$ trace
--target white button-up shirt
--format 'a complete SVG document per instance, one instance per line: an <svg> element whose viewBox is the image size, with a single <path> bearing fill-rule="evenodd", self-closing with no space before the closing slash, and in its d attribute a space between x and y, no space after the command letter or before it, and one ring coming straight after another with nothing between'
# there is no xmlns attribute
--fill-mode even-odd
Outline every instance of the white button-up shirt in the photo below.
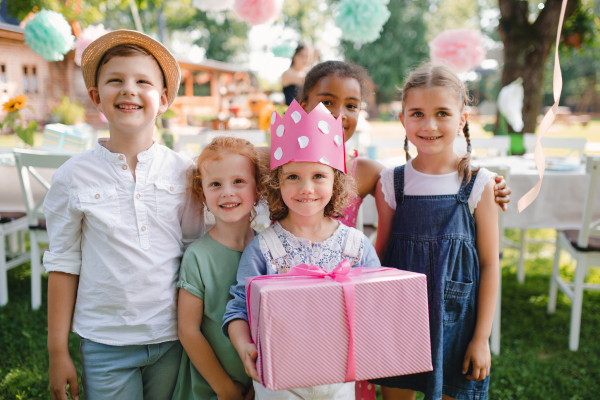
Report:
<svg viewBox="0 0 600 400"><path fill-rule="evenodd" d="M109 139L100 139L93 149L73 157L56 171L43 206L51 246L44 256L44 265L47 272L56 271L80 275L72 331L92 341L112 345L149 344L177 340L176 286L181 258L187 246L203 234L204 224L202 211L186 192L187 172L192 165L191 160L177 154L163 146L154 144L146 151L139 153L135 181L123 154L112 153L100 144Z"/></svg>

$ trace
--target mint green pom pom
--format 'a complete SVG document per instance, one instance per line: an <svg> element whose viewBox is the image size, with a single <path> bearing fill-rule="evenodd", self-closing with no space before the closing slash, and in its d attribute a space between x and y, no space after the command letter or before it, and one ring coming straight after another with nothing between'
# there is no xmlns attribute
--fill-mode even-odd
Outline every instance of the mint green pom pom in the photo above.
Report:
<svg viewBox="0 0 600 400"><path fill-rule="evenodd" d="M64 59L64 55L73 48L75 37L72 35L70 26L62 14L44 9L34 15L33 19L28 21L25 27L25 43L34 51L39 54L47 61L59 61Z"/></svg>
<svg viewBox="0 0 600 400"><path fill-rule="evenodd" d="M293 57L295 52L295 48L288 42L284 42L274 47L271 50L274 56L276 57L287 58L291 58Z"/></svg>
<svg viewBox="0 0 600 400"><path fill-rule="evenodd" d="M336 25L342 30L342 38L357 43L369 43L374 41L379 38L381 30L391 15L387 7L389 0L340 0L335 18Z"/></svg>

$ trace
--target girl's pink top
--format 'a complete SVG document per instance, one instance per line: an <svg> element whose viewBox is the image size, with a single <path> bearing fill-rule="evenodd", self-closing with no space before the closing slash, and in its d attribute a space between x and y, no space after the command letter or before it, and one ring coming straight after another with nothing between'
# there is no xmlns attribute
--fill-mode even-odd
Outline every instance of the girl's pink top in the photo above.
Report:
<svg viewBox="0 0 600 400"><path fill-rule="evenodd" d="M357 195L349 206L343 210L344 217L338 219L344 224L349 227L356 228L359 209L363 201L361 197ZM357 164L357 158L358 154L357 150L354 150L354 160L352 172L352 177L354 177Z"/></svg>

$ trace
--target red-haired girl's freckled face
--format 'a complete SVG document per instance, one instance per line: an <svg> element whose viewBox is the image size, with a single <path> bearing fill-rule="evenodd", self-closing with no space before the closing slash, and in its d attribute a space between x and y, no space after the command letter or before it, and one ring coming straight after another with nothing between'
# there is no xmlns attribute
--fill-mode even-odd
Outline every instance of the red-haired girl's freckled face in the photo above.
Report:
<svg viewBox="0 0 600 400"><path fill-rule="evenodd" d="M361 104L361 88L360 84L356 79L348 77L340 77L333 75L329 75L320 79L308 94L308 100L300 103L308 113L311 111L320 103L324 104L334 117L342 116L343 122L345 141L349 140L355 132L359 115Z"/></svg>
<svg viewBox="0 0 600 400"><path fill-rule="evenodd" d="M205 204L217 220L227 223L234 223L249 217L256 199L256 184L254 174L254 165L248 157L236 154L230 154L221 160L207 161L201 166L202 180L202 188L205 200Z"/></svg>

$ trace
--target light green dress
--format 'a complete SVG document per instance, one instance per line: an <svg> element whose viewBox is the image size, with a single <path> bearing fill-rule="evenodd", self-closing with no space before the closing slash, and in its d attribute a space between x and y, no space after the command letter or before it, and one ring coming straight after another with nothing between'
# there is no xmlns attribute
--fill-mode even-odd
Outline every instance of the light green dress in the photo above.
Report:
<svg viewBox="0 0 600 400"><path fill-rule="evenodd" d="M214 240L206 234L188 247L184 255L181 266L179 280L177 286L184 289L204 301L204 312L200 328L202 333L211 346L223 368L233 380L241 383L248 389L252 386L252 380L246 374L243 364L231 342L222 332L221 328L227 303L232 297L229 293L229 288L237 282L236 276L242 252L230 249ZM217 400L217 395L203 377L194 366L184 350L182 356L176 387L173 396L174 400L186 399L211 400Z"/></svg>

